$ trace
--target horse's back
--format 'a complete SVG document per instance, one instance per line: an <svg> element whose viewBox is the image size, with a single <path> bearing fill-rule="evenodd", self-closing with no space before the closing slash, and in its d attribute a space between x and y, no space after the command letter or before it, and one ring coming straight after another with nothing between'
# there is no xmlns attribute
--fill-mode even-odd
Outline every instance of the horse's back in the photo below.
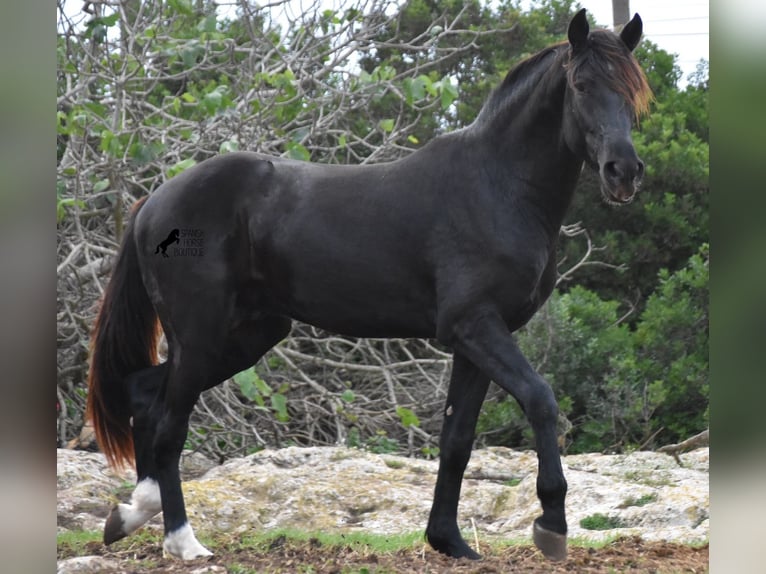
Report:
<svg viewBox="0 0 766 574"><path fill-rule="evenodd" d="M160 186L143 206L135 226L144 277L160 291L178 293L182 285L195 285L190 290L219 289L224 284L252 307L295 317L316 325L347 334L427 336L433 334L434 301L433 266L429 258L429 244L435 210L434 200L424 187L427 174L403 173L398 163L369 166L343 166L314 164L240 151L206 160ZM170 248L164 260L153 251L173 228L181 231L181 244ZM161 293L156 298L172 306Z"/></svg>
<svg viewBox="0 0 766 574"><path fill-rule="evenodd" d="M393 335L428 336L433 334L434 308L434 267L431 252L431 237L437 212L434 195L418 180L428 176L408 172L402 162L369 166L331 166L275 162L274 184L278 194L266 216L273 222L270 237L258 240L258 226L253 226L253 244L265 246L273 272L267 279L278 292L275 302L294 317L330 330L347 334L375 336Z"/></svg>

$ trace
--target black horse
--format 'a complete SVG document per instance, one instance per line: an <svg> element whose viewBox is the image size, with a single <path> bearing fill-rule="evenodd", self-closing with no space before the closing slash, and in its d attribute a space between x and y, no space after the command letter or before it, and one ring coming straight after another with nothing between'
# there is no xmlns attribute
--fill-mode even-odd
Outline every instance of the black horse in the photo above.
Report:
<svg viewBox="0 0 766 574"><path fill-rule="evenodd" d="M462 477L471 452L477 418L491 379L512 395L522 407L534 431L539 462L537 489L543 513L533 524L533 540L549 559L566 557L565 482L556 437L557 404L551 389L522 355L512 335L531 318L549 296L555 284L557 236L584 162L600 173L602 199L616 205L630 202L645 171L630 139L633 119L647 110L652 94L632 52L641 37L642 23L637 14L618 34L604 30L590 31L583 9L570 22L567 42L548 47L515 67L494 91L471 126L439 137L401 161L369 166L318 165L244 152L227 154L206 161L163 184L132 215L94 331L88 407L102 450L113 465L136 463L138 482L130 504L117 505L107 520L104 537L107 544L129 534L162 509L164 513L164 551L183 560L208 555L187 522L178 465L192 409L201 393L252 365L290 332L292 319L355 337L435 337L455 352L440 444L440 464L426 536L433 548L454 557L479 557L462 539L456 520ZM203 230L206 243L205 257L162 260L151 257L157 232L175 226ZM156 344L160 324L168 343L168 361L156 366Z"/></svg>
<svg viewBox="0 0 766 574"><path fill-rule="evenodd" d="M180 229L173 229L169 234L166 239L159 243L155 249L154 254L161 253L163 257L168 258L167 251L167 247L174 243L180 243Z"/></svg>

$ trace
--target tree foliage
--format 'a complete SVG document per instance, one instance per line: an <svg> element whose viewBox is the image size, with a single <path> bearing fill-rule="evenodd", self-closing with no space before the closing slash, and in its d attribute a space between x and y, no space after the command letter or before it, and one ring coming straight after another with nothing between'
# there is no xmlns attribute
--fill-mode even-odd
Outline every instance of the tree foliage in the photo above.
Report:
<svg viewBox="0 0 766 574"><path fill-rule="evenodd" d="M317 2L298 13L295 3L278 0L263 6L243 0L226 11L207 0L124 0L114 3L84 3L89 11L67 16L59 0L57 65L58 441L62 445L80 430L86 388L88 337L131 204L183 170L216 154L246 149L325 163L369 163L401 158L437 135L471 123L488 94L516 62L547 45L564 40L567 24L579 5L569 0L545 0L524 11L516 0L493 2L441 0L346 0L329 9ZM652 113L637 126L635 143L648 168L644 188L634 205L618 210L600 203L596 179L585 172L560 244L560 283L550 303L518 337L534 364L549 378L562 402L562 425L569 450L627 448L648 441L670 442L706 425L707 391L708 83L704 68L686 90L677 89L679 72L673 57L648 42L637 50L657 99ZM291 336L255 366L203 395L193 417L189 445L221 459L270 445L343 443L372 449L434 456L450 367L450 353L431 341L346 339L296 323ZM515 402L493 395L485 406L479 428L483 444L532 444Z"/></svg>

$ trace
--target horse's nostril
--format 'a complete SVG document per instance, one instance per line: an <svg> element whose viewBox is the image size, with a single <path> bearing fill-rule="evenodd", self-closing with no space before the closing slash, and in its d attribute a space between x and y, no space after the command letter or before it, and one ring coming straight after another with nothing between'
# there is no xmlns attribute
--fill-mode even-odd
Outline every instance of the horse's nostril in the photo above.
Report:
<svg viewBox="0 0 766 574"><path fill-rule="evenodd" d="M618 179L622 176L622 171L619 166L617 162L613 161L608 161L604 166L604 171L607 176L611 178Z"/></svg>
<svg viewBox="0 0 766 574"><path fill-rule="evenodd" d="M640 179L642 178L644 174L645 168L644 162L640 160L638 160L637 167L637 172L636 176L639 180Z"/></svg>

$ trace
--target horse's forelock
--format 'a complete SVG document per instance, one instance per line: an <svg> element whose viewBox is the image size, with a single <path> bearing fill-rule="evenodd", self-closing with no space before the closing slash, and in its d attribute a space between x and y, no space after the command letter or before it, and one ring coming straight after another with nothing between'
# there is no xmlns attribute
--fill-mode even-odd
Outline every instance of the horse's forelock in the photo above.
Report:
<svg viewBox="0 0 766 574"><path fill-rule="evenodd" d="M588 39L589 49L572 57L567 67L569 82L573 86L576 79L582 75L587 76L607 85L611 89L622 96L634 111L636 119L648 112L653 95L645 75L635 57L627 48L616 34L606 30L596 30L591 33Z"/></svg>

